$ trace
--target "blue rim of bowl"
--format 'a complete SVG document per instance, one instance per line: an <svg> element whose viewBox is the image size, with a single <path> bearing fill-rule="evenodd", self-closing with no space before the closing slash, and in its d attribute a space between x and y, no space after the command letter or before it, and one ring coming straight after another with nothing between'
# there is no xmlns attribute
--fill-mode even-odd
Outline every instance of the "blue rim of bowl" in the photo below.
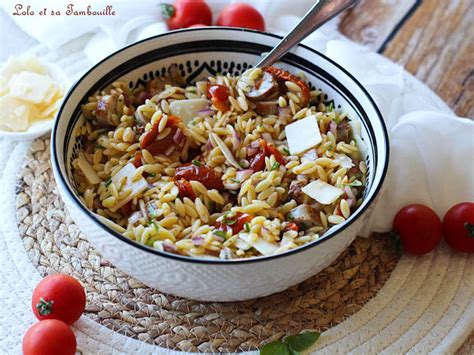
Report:
<svg viewBox="0 0 474 355"><path fill-rule="evenodd" d="M52 162L57 173L60 179L59 183L63 189L79 208L95 223L102 229L116 237L120 240L132 246L155 255L182 262L202 264L225 265L246 264L273 260L293 255L316 246L336 236L343 231L359 218L362 214L374 201L380 191L386 176L388 168L390 154L388 133L381 113L376 104L368 92L356 78L345 69L337 63L323 54L303 44L298 45L329 62L340 70L352 80L362 91L370 102L374 109L380 122L386 147L385 159L381 179L372 194L368 199L366 205L361 208L356 210L357 214L356 218L350 220L342 225L339 230L327 233L320 239L283 253L267 256L260 256L244 259L217 260L186 256L164 252L158 250L136 242L122 235L96 218L82 203L70 189L59 166L56 150L56 133L59 122L59 118L62 114L65 103L82 80L92 72L95 68L103 63L117 54L130 48L171 34L177 33L212 30L219 31L219 30L230 31L254 33L280 39L284 37L271 33L241 28L223 27L209 26L211 27L183 29L171 31L142 40L129 45L109 55L93 66L84 74L74 84L68 91L56 116L52 132L51 148Z"/></svg>

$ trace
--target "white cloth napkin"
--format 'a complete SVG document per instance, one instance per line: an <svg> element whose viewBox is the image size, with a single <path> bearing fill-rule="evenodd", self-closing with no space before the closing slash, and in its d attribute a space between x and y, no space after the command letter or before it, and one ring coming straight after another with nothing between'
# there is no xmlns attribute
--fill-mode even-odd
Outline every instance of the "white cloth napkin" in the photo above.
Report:
<svg viewBox="0 0 474 355"><path fill-rule="evenodd" d="M337 31L337 21L333 20L305 39L304 43L323 52L349 70L368 90L381 110L389 131L391 146L390 167L381 197L370 221L361 233L366 235L373 231L387 231L391 229L393 216L403 206L410 203L423 203L433 208L441 218L451 205L464 201L474 201L474 123L470 120L439 112L440 108L431 98L406 85L402 67L367 49L343 38ZM117 13L116 17L19 17L12 17L24 31L51 48L56 48L88 32L95 33L84 50L93 64L112 52L131 42L165 32L167 28L161 17L159 4L153 0L145 0L138 3L130 1L111 1ZM256 2L248 0L264 15L268 31L283 34L290 30L315 1L309 0L288 1L264 0ZM41 7L65 8L70 0L43 0ZM231 1L219 0L208 0L212 8L215 21L220 10ZM17 0L5 0L0 5L10 14ZM108 3L95 0L94 8L99 9ZM85 7L76 5L78 9Z"/></svg>
<svg viewBox="0 0 474 355"><path fill-rule="evenodd" d="M371 217L371 222L367 224L362 233L366 235L372 231L386 232L391 229L394 216L399 209L408 204L419 203L429 206L442 218L449 208L457 203L465 201L474 201L474 121L441 112L435 102L427 96L419 93L416 89L409 88L405 85L402 67L375 53L371 52L359 45L346 41L330 41L327 45L327 55L346 68L365 86L376 102L383 115L388 129L391 149L389 170L381 197Z"/></svg>

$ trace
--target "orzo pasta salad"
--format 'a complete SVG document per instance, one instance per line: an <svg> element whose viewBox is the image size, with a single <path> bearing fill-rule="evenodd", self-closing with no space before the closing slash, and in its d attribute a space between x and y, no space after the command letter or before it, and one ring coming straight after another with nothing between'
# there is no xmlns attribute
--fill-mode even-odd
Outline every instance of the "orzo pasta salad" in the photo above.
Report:
<svg viewBox="0 0 474 355"><path fill-rule="evenodd" d="M138 90L130 90L124 82L117 82L90 98L82 107L86 122L75 134L83 136L84 146L73 163L74 177L77 189L86 206L108 224L132 240L162 251L195 257L230 259L244 258L281 253L318 239L333 225L343 223L361 203L367 170L355 138L354 125L344 112L334 108L333 103L324 102L324 94L317 90L311 90L303 78L274 67L248 70L240 76L221 75L187 86L175 66L171 66L166 77L155 78Z"/></svg>

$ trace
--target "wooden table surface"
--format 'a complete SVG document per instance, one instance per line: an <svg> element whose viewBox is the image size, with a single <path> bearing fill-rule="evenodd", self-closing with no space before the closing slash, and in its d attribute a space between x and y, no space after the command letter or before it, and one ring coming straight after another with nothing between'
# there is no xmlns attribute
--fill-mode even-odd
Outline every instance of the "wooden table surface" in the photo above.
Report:
<svg viewBox="0 0 474 355"><path fill-rule="evenodd" d="M340 30L348 37L358 42L364 43L404 66L407 70L431 88L460 116L474 118L474 0L360 0L357 6L346 14L341 21Z"/></svg>
<svg viewBox="0 0 474 355"><path fill-rule="evenodd" d="M355 41L369 46L402 65L411 73L427 85L442 98L457 115L474 119L474 0L360 0L357 6L345 14L341 20L340 31ZM474 332L466 341L455 355L474 354Z"/></svg>

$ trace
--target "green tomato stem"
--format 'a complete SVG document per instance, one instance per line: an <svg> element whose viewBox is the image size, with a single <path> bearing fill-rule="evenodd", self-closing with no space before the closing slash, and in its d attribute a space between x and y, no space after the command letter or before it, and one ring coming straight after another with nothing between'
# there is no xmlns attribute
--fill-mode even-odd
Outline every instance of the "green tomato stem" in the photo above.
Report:
<svg viewBox="0 0 474 355"><path fill-rule="evenodd" d="M39 314L43 316L48 315L52 313L52 308L54 301L47 301L42 297L41 296L39 303L37 303L35 307L38 311Z"/></svg>
<svg viewBox="0 0 474 355"><path fill-rule="evenodd" d="M466 222L464 223L464 227L468 232L468 236L472 238L474 238L474 224L468 223L470 222Z"/></svg>

